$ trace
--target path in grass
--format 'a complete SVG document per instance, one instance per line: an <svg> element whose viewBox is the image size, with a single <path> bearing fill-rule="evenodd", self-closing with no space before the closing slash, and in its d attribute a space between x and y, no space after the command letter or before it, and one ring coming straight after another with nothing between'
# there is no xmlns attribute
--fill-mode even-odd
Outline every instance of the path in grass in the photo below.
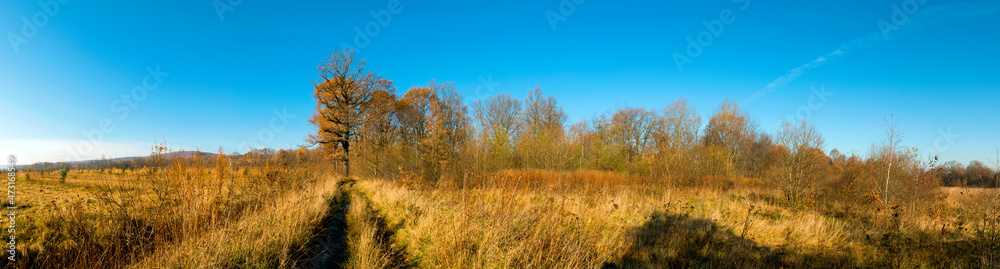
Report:
<svg viewBox="0 0 1000 269"><path fill-rule="evenodd" d="M348 257L347 252L347 234L346 215L347 209L350 204L349 196L344 193L344 185L349 181L343 180L338 183L338 191L336 197L330 201L329 207L329 211L321 222L316 232L317 235L312 244L312 248L315 256L310 260L303 264L303 268L342 268L342 264L346 262Z"/></svg>
<svg viewBox="0 0 1000 269"><path fill-rule="evenodd" d="M338 194L330 202L329 211L317 229L317 235L312 244L314 254L313 258L303 264L302 268L340 268L367 267L371 264L363 262L358 262L360 256L371 255L379 257L379 267L388 268L409 268L413 266L406 259L404 250L394 243L395 231L386 225L385 218L372 208L371 204L367 197L354 188L354 180L344 179L338 183ZM347 220L352 217L364 219L364 225L375 229L374 236L370 242L377 242L375 249L356 246L350 246L351 242L366 241L355 238L366 233L351 232L362 227L352 227ZM347 216L356 213L351 211L352 203L357 203L364 208L362 216ZM375 253L350 253L358 249Z"/></svg>

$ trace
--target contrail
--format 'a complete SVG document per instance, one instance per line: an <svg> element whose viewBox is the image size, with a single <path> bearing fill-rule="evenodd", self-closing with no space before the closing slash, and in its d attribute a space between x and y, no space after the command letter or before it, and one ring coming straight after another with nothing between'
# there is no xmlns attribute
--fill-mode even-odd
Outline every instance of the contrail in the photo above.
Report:
<svg viewBox="0 0 1000 269"><path fill-rule="evenodd" d="M933 6L923 7L915 14L910 16L900 25L890 25L897 27L891 32L877 31L845 43L839 46L836 50L821 56L814 60L790 70L784 75L776 79L763 88L742 101L745 102L752 101L771 93L784 86L806 73L808 70L816 68L833 59L841 57L856 49L867 48L887 42L892 39L908 35L919 31L930 25L948 21L964 19L997 12L999 0L987 0L977 4L963 3L952 4L945 6ZM934 16L941 13L945 15Z"/></svg>

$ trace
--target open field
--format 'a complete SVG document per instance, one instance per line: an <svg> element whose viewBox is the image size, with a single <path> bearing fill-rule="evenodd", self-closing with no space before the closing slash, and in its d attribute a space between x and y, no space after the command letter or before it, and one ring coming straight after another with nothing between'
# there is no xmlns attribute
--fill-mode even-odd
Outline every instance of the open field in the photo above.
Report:
<svg viewBox="0 0 1000 269"><path fill-rule="evenodd" d="M842 209L837 203L820 198L812 204L787 203L778 191L753 180L724 182L713 185L691 186L602 171L502 170L485 179L441 182L436 187L411 181L374 178L347 179L324 172L296 174L314 167L263 162L251 164L244 176L239 167L226 174L231 183L214 182L217 167L196 167L196 161L170 158L172 165L151 173L145 170L71 170L62 184L57 173L28 172L20 181L19 225L24 233L18 246L24 267L81 267L175 268L236 267L293 268L680 268L692 267L781 268L917 268L940 267L989 268L997 265L997 224L984 217L996 213L998 189L940 187L936 200L917 207L894 207L888 212L877 207ZM256 172L290 169L272 180L289 186L280 187L264 182L254 183ZM199 187L186 187L165 182L147 186L149 179L172 179L171 173ZM164 205L172 198L196 198ZM174 194L160 193L161 188L174 188Z"/></svg>
<svg viewBox="0 0 1000 269"><path fill-rule="evenodd" d="M720 267L753 268L860 268L993 267L997 265L996 241L985 242L983 232L995 237L997 227L975 221L981 203L998 191L963 188L944 188L942 198L932 206L910 214L902 214L903 209L889 213L876 210L856 212L851 216L838 215L821 205L805 208L790 208L778 199L779 193L765 188L741 187L726 189L664 186L660 184L615 184L585 183L572 186L530 180L493 182L465 188L421 189L390 181L371 179L356 182L357 192L381 214L393 232L397 248L405 249L410 263L422 268L653 268Z"/></svg>
<svg viewBox="0 0 1000 269"><path fill-rule="evenodd" d="M222 154L216 157L171 157L164 154L150 158L154 165L136 169L68 169L64 181L58 172L22 172L18 177L18 237L19 267L65 268L98 267L134 267L139 268L162 267L188 268L195 267L274 267L308 263L313 255L310 244L329 208L328 204L336 193L336 179L327 175L307 151L254 156L246 155L232 160Z"/></svg>

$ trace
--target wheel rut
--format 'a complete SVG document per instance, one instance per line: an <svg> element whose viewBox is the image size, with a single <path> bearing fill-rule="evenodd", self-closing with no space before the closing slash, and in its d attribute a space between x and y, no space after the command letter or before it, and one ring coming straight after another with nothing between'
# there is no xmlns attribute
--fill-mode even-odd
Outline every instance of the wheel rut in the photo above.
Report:
<svg viewBox="0 0 1000 269"><path fill-rule="evenodd" d="M375 239L380 247L379 252L383 253L387 260L386 268L415 268L413 264L406 259L406 252L401 245L395 243L395 235L400 226L390 227L385 217L381 215L373 207L369 199L354 187L355 180L343 180L338 183L337 195L329 202L329 211L314 232L315 236L310 244L312 252L311 258L300 264L299 268L347 268L350 260L351 249L349 244L350 228L347 221L349 209L352 203L360 203L364 207L368 214L367 222L376 228Z"/></svg>

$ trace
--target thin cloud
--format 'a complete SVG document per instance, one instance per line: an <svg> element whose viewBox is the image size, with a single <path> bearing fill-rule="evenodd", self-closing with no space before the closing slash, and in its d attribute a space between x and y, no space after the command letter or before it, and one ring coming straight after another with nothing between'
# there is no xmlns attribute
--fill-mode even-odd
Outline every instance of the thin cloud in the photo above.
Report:
<svg viewBox="0 0 1000 269"><path fill-rule="evenodd" d="M819 67L833 59L845 56L852 51L879 45L893 39L915 33L931 25L943 22L970 18L996 12L998 9L997 5L1000 1L990 0L974 4L970 3L958 3L945 6L933 6L923 7L916 14L909 17L906 22L898 26L897 30L885 34L881 31L877 31L845 43L841 45L835 50L798 67L790 70L784 75L776 79L744 100L743 102L753 101L769 94L785 86L810 70Z"/></svg>
<svg viewBox="0 0 1000 269"><path fill-rule="evenodd" d="M765 87L752 95L747 101L753 100L764 96L773 92L779 88L783 87L792 81L804 74L807 70L815 68L825 63L829 57L834 56L834 52L824 56L822 56L810 62L791 70L785 75L776 79ZM835 51L836 55L841 55L843 54L841 50Z"/></svg>

